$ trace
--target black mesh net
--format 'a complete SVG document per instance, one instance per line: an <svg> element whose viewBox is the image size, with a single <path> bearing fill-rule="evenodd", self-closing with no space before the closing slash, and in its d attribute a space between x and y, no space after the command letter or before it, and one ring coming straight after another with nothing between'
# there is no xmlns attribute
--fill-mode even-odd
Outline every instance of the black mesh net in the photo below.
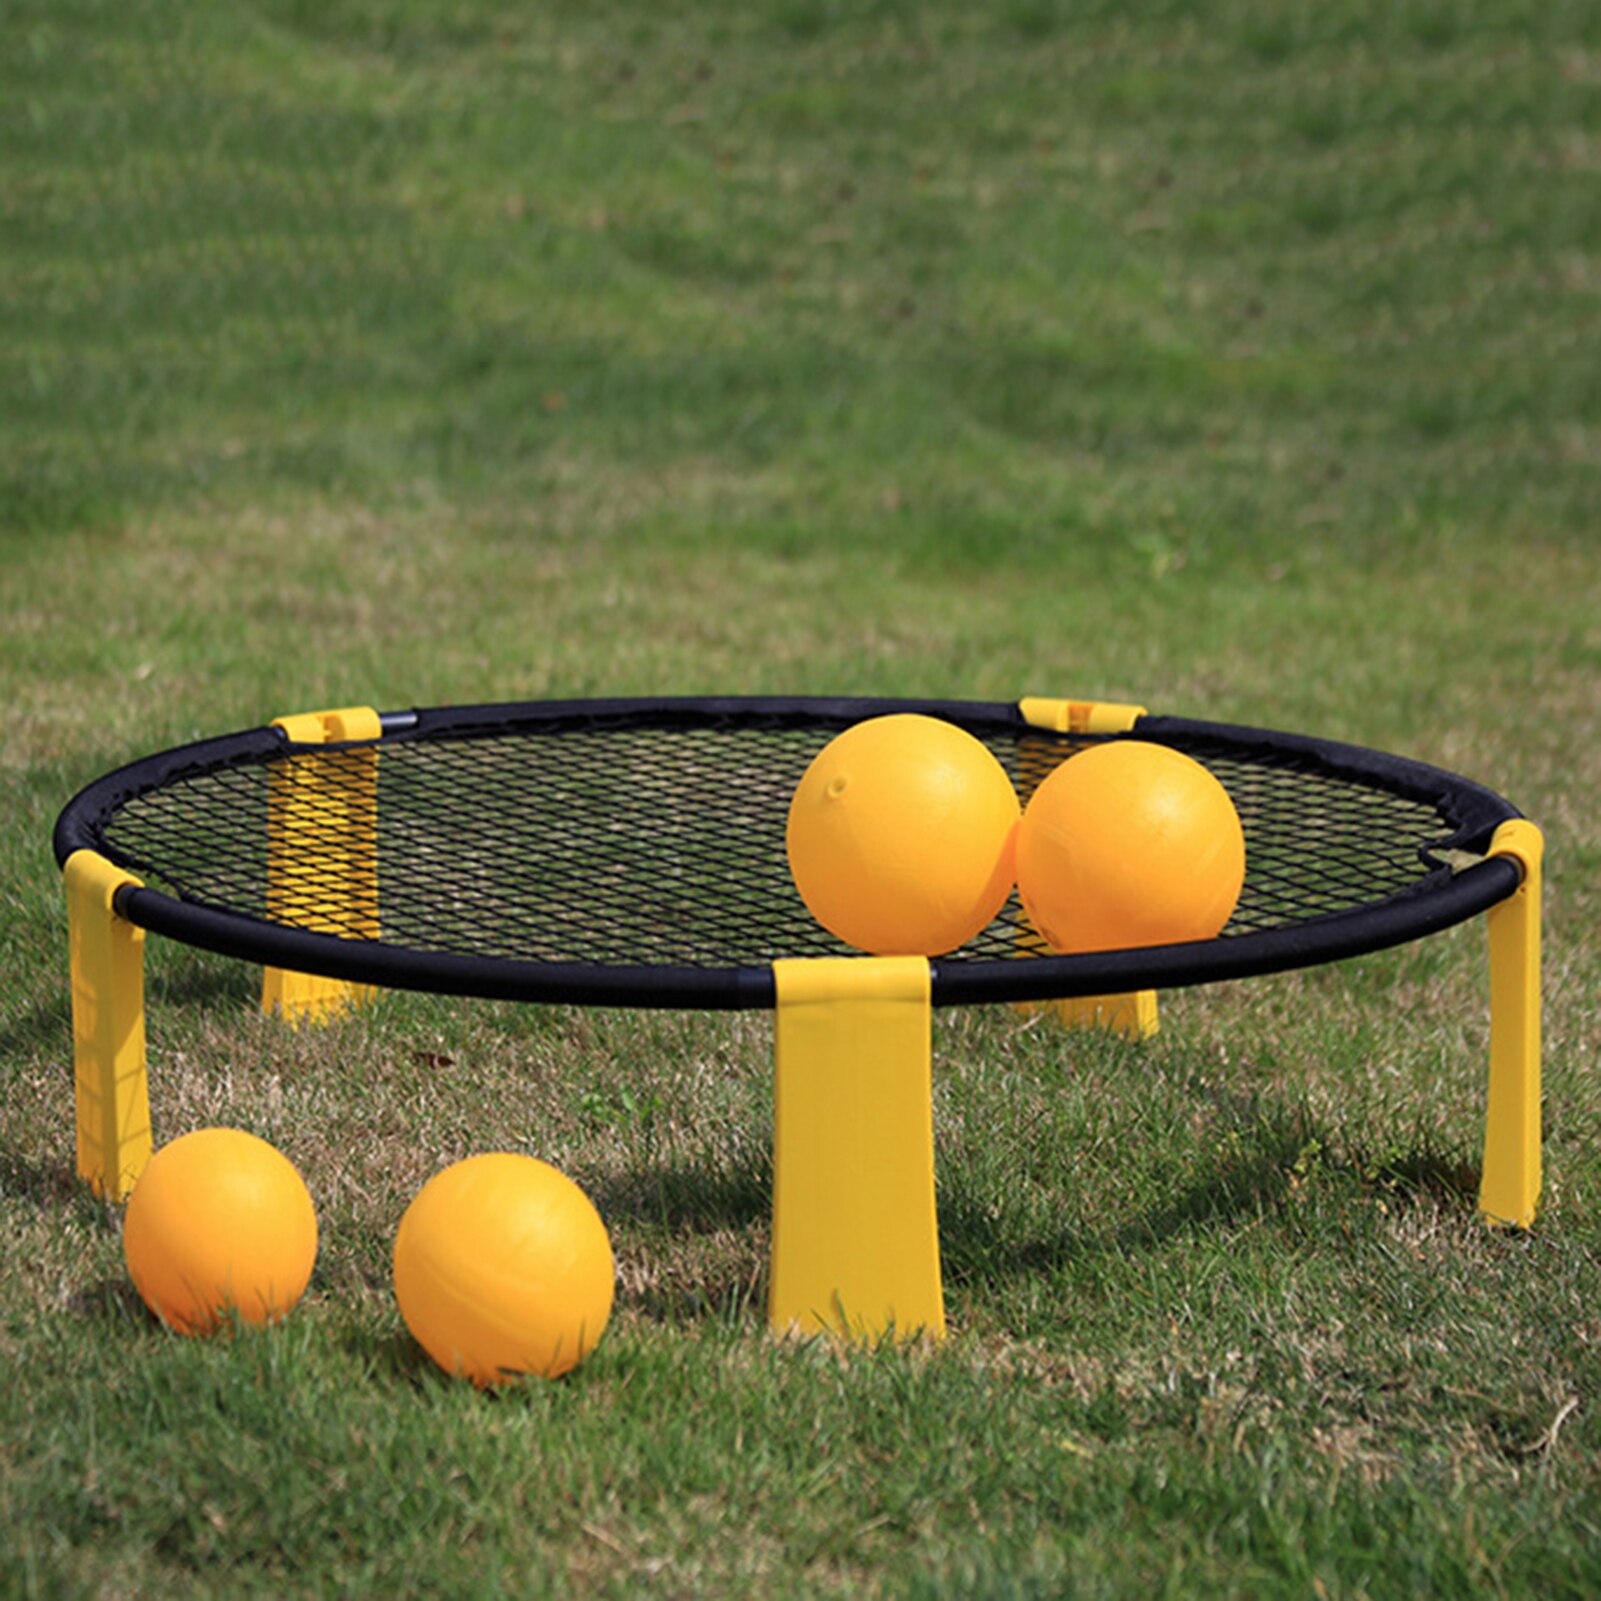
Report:
<svg viewBox="0 0 1601 1601"><path fill-rule="evenodd" d="M466 957L602 966L740 968L784 958L848 952L810 918L790 879L783 840L790 797L808 763L844 722L750 717L685 727L627 720L384 739L374 745L299 749L186 774L123 802L100 828L102 848L153 886L190 902L305 930ZM1440 805L1319 769L1321 764L1220 739L1168 737L1217 775L1237 805L1247 841L1247 883L1223 938L1286 927L1373 905L1450 874L1432 853L1452 831ZM1084 741L1015 728L975 727L1025 796ZM1014 897L994 923L949 962L1025 959L1039 952Z"/></svg>

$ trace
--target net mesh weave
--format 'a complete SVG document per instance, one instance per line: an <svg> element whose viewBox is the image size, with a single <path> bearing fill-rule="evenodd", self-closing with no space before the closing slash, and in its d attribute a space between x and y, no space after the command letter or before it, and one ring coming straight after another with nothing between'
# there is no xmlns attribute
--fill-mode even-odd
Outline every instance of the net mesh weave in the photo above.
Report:
<svg viewBox="0 0 1601 1601"><path fill-rule="evenodd" d="M387 738L373 745L305 748L185 775L124 802L102 826L104 848L150 884L193 903L295 927L425 951L536 962L720 968L765 965L776 958L848 954L806 911L789 876L783 839L790 796L809 762L843 724L773 722L685 728L630 725L506 730L489 737ZM1452 831L1437 806L1319 771L1310 763L1231 749L1226 742L1169 739L1214 772L1236 803L1247 841L1247 882L1223 938L1306 922L1400 896L1450 871L1432 854ZM976 730L1025 796L1083 741L1022 731ZM1025 958L1039 952L1014 895L996 921L948 961Z"/></svg>

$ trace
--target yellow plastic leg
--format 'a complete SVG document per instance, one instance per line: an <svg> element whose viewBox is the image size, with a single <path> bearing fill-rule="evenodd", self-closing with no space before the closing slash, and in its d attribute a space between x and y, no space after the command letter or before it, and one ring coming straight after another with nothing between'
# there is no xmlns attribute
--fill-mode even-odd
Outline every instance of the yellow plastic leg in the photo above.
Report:
<svg viewBox="0 0 1601 1601"><path fill-rule="evenodd" d="M274 765L269 774L268 911L274 919L317 931L369 938L378 936L377 821L377 745L348 752L338 762L300 763L293 759ZM268 967L263 974L262 1009L295 1023L320 1022L372 998L373 987ZM316 744L379 739L382 731L377 712L363 707L283 717L275 722L295 743Z"/></svg>
<svg viewBox="0 0 1601 1601"><path fill-rule="evenodd" d="M280 1016L294 1026L324 1023L349 1010L368 1003L376 993L373 986L271 967L263 968L261 1007L263 1012Z"/></svg>
<svg viewBox="0 0 1601 1601"><path fill-rule="evenodd" d="M1514 856L1524 872L1519 890L1488 913L1491 981L1491 1030L1489 1087L1480 1208L1493 1221L1527 1228L1533 1221L1541 1187L1541 1013L1540 962L1543 835L1535 825L1522 819L1501 824L1492 841L1490 853Z"/></svg>
<svg viewBox="0 0 1601 1601"><path fill-rule="evenodd" d="M1157 992L1149 990L1120 995L1098 996L1037 1003L1020 1003L1018 1009L1026 1013L1047 1012L1062 1026L1102 1028L1135 1040L1151 1037L1159 1031ZM1022 716L1031 726L1061 734L1107 734L1130 731L1146 712L1146 707L1132 704L1072 700L1043 697L1025 697L1018 703ZM1043 945L1030 933L1023 937L1043 950ZM1043 770L1033 777L1036 784L1046 775Z"/></svg>
<svg viewBox="0 0 1601 1601"><path fill-rule="evenodd" d="M1116 1033L1134 1041L1149 1038L1159 1033L1160 1024L1157 992L1153 989L1121 994L1014 1003L1015 1009L1026 1015L1046 1014L1059 1025L1068 1028L1096 1028ZM1031 928L1019 930L1018 945L1021 950L1043 953L1048 949Z"/></svg>
<svg viewBox="0 0 1601 1601"><path fill-rule="evenodd" d="M866 1340L945 1334L935 1201L931 1088L930 970L925 958L786 959L774 963L777 992L773 1228L769 1321L774 1330L823 1331Z"/></svg>
<svg viewBox="0 0 1601 1601"><path fill-rule="evenodd" d="M1147 990L1118 995L1073 998L1037 1004L1063 1026L1099 1028L1135 1040L1148 1038L1158 1034L1160 1025L1156 990Z"/></svg>
<svg viewBox="0 0 1601 1601"><path fill-rule="evenodd" d="M151 1156L152 1144L147 1082L143 998L143 930L119 917L114 910L114 894L123 885L141 882L92 850L75 851L64 866L64 882L68 907L74 1058L77 1169L98 1195L117 1202L127 1197Z"/></svg>

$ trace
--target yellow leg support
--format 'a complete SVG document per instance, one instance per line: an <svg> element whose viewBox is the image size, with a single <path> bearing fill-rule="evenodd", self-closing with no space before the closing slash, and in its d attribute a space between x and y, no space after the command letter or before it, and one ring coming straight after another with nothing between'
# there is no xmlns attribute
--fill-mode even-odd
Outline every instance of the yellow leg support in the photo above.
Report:
<svg viewBox="0 0 1601 1601"><path fill-rule="evenodd" d="M1136 1040L1152 1037L1159 1032L1157 992L1152 989L1119 995L1083 997L1039 1003L1061 1026L1098 1028Z"/></svg>
<svg viewBox="0 0 1601 1601"><path fill-rule="evenodd" d="M1035 1003L1020 1003L1019 1009L1029 1013L1044 1011L1065 1027L1099 1027L1135 1040L1151 1037L1159 1031L1157 991L1147 990L1122 995L1096 996ZM1130 731L1147 708L1132 704L1069 700L1044 697L1024 697L1018 708L1029 725L1061 734L1106 734ZM1036 783L1045 776L1043 772L1036 776Z"/></svg>
<svg viewBox="0 0 1601 1601"><path fill-rule="evenodd" d="M143 998L143 930L116 915L113 898L120 886L141 882L92 850L74 851L64 866L64 880L68 909L75 1076L76 1149L78 1173L104 1198L120 1201L128 1195L150 1158L152 1143L147 1084Z"/></svg>
<svg viewBox="0 0 1601 1601"><path fill-rule="evenodd" d="M1069 1028L1095 1028L1116 1033L1132 1040L1151 1038L1159 1032L1160 1024L1157 992L1152 989L1123 994L1091 996L1054 1000L1014 1003L1015 1009L1026 1015L1045 1013L1061 1026ZM1048 949L1032 929L1020 930L1018 941L1020 949L1043 954Z"/></svg>
<svg viewBox="0 0 1601 1601"><path fill-rule="evenodd" d="M930 969L925 958L786 959L773 963L777 990L773 1227L769 1320L774 1330L827 1331L862 1340L945 1333L935 1202L931 1089Z"/></svg>
<svg viewBox="0 0 1601 1601"><path fill-rule="evenodd" d="M1480 1208L1493 1221L1526 1228L1532 1223L1541 1187L1541 1012L1540 959L1543 835L1535 825L1522 819L1501 824L1492 841L1490 854L1514 856L1523 870L1523 882L1510 898L1489 910L1488 918L1491 982L1491 1030L1489 1089Z"/></svg>
<svg viewBox="0 0 1601 1601"><path fill-rule="evenodd" d="M269 774L268 909L272 918L313 930L369 938L379 935L376 842L378 749L373 748L351 751L337 763L301 764L292 759L274 766ZM373 987L268 967L263 974L262 1009L295 1023L321 1021L372 998ZM382 731L377 712L363 707L285 717L275 722L295 743L314 744L380 739Z"/></svg>

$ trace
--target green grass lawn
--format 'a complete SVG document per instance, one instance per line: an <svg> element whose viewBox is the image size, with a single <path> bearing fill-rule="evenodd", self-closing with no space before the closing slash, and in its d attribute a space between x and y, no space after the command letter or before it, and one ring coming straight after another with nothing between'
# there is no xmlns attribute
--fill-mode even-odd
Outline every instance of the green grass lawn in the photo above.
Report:
<svg viewBox="0 0 1601 1601"><path fill-rule="evenodd" d="M1601 23L1579 3L900 4L491 5L485 0L264 0L235 7L17 0L0 13L0 1396L0 1595L1592 1595L1601 1589L1601 825ZM148 750L311 708L662 692L1096 697L1369 744L1451 767L1507 794L1547 831L1545 1205L1529 1235L1490 1231L1474 1217L1487 1038L1483 927L1330 968L1163 996L1163 1034L1145 1045L1061 1032L998 1007L935 1018L935 1146L951 1339L935 1351L775 1343L764 1331L772 1090L770 1018L527 1008L396 994L330 1029L291 1031L256 1014L254 973L162 940L149 941L151 1091L158 1138L221 1122L262 1133L299 1164L319 1204L323 1250L304 1305L280 1328L197 1343L149 1319L123 1273L118 1218L73 1177L65 920L49 829L82 783ZM405 1203L447 1161L497 1147L538 1153L584 1184L611 1228L620 1292L602 1347L569 1379L488 1398L437 1373L407 1336L390 1293L388 1249Z"/></svg>

